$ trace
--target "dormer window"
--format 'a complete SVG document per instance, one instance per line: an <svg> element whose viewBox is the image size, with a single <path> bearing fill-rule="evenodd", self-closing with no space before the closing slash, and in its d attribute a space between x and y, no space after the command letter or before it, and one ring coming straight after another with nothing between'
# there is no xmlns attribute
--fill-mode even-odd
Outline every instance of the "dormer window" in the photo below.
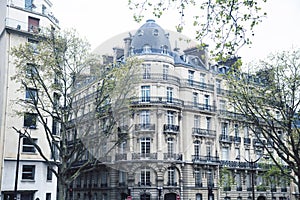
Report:
<svg viewBox="0 0 300 200"><path fill-rule="evenodd" d="M153 31L153 35L156 36L158 36L159 32L158 29L154 29Z"/></svg>
<svg viewBox="0 0 300 200"><path fill-rule="evenodd" d="M143 46L143 53L150 53L151 51L151 46L147 44Z"/></svg>
<svg viewBox="0 0 300 200"><path fill-rule="evenodd" d="M162 50L161 53L166 54L168 53L168 47L166 46L162 46L161 49Z"/></svg>
<svg viewBox="0 0 300 200"><path fill-rule="evenodd" d="M142 36L144 33L144 31L143 30L139 30L138 32L138 36Z"/></svg>

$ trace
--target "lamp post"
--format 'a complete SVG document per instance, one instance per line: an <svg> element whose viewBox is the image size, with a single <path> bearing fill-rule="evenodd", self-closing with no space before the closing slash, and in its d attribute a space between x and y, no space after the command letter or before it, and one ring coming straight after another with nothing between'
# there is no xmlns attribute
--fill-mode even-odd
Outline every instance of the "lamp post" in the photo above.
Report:
<svg viewBox="0 0 300 200"><path fill-rule="evenodd" d="M260 159L262 157L257 158L255 161L250 160L252 161L249 161L245 159L246 162L249 163L251 170L251 184L252 196L252 200L255 200L255 195L254 184L255 186L254 181L254 174L255 172L254 167L255 163L257 163Z"/></svg>
<svg viewBox="0 0 300 200"><path fill-rule="evenodd" d="M14 200L17 200L17 196L18 192L17 193L18 187L18 182L19 170L20 154L20 145L21 139L23 134L20 132L17 133L19 134L18 141L18 147L17 151L16 166L15 177L14 192Z"/></svg>

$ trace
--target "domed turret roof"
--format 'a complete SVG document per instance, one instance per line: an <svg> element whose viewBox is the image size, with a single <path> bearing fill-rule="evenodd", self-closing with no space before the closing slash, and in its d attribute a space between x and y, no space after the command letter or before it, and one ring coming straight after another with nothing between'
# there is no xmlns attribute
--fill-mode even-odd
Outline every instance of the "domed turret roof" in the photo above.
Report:
<svg viewBox="0 0 300 200"><path fill-rule="evenodd" d="M142 49L146 46L148 46L152 49L159 49L163 48L171 51L171 47L169 39L169 34L166 34L164 30L157 24L156 24L154 20L147 20L145 24L140 27L135 34L132 40L131 46L135 49Z"/></svg>

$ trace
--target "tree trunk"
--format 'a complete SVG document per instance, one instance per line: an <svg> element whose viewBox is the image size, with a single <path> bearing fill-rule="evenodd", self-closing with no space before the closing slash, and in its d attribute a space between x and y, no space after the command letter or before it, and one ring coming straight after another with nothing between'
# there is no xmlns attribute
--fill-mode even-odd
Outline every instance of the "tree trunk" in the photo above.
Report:
<svg viewBox="0 0 300 200"><path fill-rule="evenodd" d="M67 200L67 186L66 186L64 181L62 177L59 177L57 183L57 200Z"/></svg>

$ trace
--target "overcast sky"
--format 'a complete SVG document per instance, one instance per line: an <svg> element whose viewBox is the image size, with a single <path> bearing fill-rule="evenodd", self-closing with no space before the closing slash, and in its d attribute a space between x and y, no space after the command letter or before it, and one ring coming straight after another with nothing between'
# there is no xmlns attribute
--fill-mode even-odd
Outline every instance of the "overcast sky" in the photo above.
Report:
<svg viewBox="0 0 300 200"><path fill-rule="evenodd" d="M146 21L144 21L140 24L134 22L131 11L127 7L127 0L50 0L53 4L53 14L59 19L61 28L76 28L82 37L86 37L91 44L93 49L110 38L121 33L137 29ZM268 16L256 31L251 48L245 46L239 53L247 62L253 59L262 59L271 52L275 52L282 49L285 50L295 47L300 47L300 0L268 0L267 9ZM146 16L145 19L154 19L162 28L175 31L175 26L179 22L174 13L170 12L165 15L160 19L156 19L151 16ZM194 33L191 27L184 29L184 34L192 38Z"/></svg>

